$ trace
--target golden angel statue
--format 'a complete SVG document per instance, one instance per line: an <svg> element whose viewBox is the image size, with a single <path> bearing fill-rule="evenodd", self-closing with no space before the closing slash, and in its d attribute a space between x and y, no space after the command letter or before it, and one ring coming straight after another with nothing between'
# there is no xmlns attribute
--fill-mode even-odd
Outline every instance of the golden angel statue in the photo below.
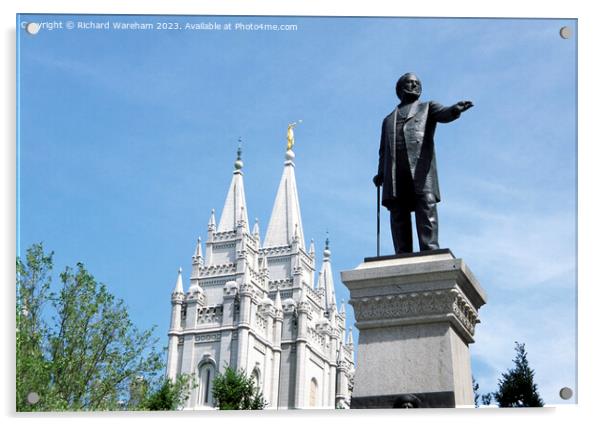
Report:
<svg viewBox="0 0 602 426"><path fill-rule="evenodd" d="M299 122L294 122L289 124L287 130L287 150L292 150L295 141L294 140L294 133L293 128L298 124L302 122L302 120L297 121Z"/></svg>

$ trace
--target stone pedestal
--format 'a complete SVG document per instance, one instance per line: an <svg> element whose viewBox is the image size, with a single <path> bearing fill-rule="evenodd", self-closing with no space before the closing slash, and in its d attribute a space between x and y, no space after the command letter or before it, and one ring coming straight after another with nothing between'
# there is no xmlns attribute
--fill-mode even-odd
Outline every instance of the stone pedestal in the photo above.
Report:
<svg viewBox="0 0 602 426"><path fill-rule="evenodd" d="M351 400L351 408L399 408L407 406L439 407L474 406L471 375L469 344L474 342L475 325L479 322L477 312L486 301L485 293L463 260L457 259L446 249L412 254L367 259L355 269L341 273L342 280L349 290L359 335L354 388Z"/></svg>

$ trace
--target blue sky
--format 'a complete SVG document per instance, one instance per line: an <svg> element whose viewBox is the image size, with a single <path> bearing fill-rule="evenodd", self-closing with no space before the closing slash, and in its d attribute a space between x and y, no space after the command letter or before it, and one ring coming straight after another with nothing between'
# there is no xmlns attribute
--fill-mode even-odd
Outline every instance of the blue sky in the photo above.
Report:
<svg viewBox="0 0 602 426"><path fill-rule="evenodd" d="M575 20L493 20L361 18L172 17L22 16L23 21L197 22L297 24L297 31L41 30L35 37L18 31L19 123L19 243L21 250L39 240L56 253L57 270L82 260L93 274L129 305L134 321L143 329L157 324L157 336L166 344L171 292L180 264L187 275L197 235L204 237L211 208L220 213L232 173L238 138L242 136L245 184L249 216L258 218L264 234L282 171L287 123L303 119L296 131L296 173L306 238L316 239L318 253L329 230L338 300L348 298L337 272L355 267L365 256L375 255L375 192L370 179L375 174L381 121L395 106L394 84L401 73L415 71L423 81L423 98L448 104L470 98L476 106L454 123L438 126L436 140L442 201L439 205L440 243L465 260L489 295L489 303L482 308L475 344L471 347L474 375L484 391L494 390L498 376L512 365L514 341L525 342L545 403L562 403L557 392L562 386L576 387L576 38L560 39L558 29L565 24L577 31ZM385 224L382 252L393 251Z"/></svg>

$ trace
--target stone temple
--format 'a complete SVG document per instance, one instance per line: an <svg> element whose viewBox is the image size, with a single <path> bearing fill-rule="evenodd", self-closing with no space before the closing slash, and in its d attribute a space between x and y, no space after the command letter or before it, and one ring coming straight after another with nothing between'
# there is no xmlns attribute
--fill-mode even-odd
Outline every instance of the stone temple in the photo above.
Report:
<svg viewBox="0 0 602 426"><path fill-rule="evenodd" d="M184 293L181 268L171 297L172 309L168 351L167 376L174 379L178 373L194 374L199 385L192 393L184 409L213 409L212 382L217 372L223 372L227 365L251 375L263 394L268 409L329 408L349 408L354 369L352 332L345 335L345 305L337 306L329 248L327 239L318 276L316 281L316 256L313 240L306 250L295 176L294 154L289 145L285 158L284 167L265 237L261 238L257 219L251 231L247 215L240 147L219 224L215 219L215 212L211 211L204 254L200 237L193 256L189 290Z"/></svg>

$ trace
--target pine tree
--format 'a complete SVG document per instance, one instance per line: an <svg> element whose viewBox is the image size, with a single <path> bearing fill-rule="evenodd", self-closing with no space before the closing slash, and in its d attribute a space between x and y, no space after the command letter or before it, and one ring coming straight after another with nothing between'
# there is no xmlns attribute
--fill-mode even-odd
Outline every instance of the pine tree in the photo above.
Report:
<svg viewBox="0 0 602 426"><path fill-rule="evenodd" d="M489 406L491 402L492 397L492 393L490 391L489 393L483 394L481 397L482 405L486 405Z"/></svg>
<svg viewBox="0 0 602 426"><path fill-rule="evenodd" d="M481 395L478 392L479 388L479 384L478 384L473 375L472 380L472 386L473 390L474 404L477 409L479 406L479 399Z"/></svg>
<svg viewBox="0 0 602 426"><path fill-rule="evenodd" d="M502 374L502 379L498 380L498 390L492 394L500 407L542 407L544 403L537 391L537 386L534 382L534 370L529 367L524 343L520 344L515 342L516 355L514 359L514 368Z"/></svg>

